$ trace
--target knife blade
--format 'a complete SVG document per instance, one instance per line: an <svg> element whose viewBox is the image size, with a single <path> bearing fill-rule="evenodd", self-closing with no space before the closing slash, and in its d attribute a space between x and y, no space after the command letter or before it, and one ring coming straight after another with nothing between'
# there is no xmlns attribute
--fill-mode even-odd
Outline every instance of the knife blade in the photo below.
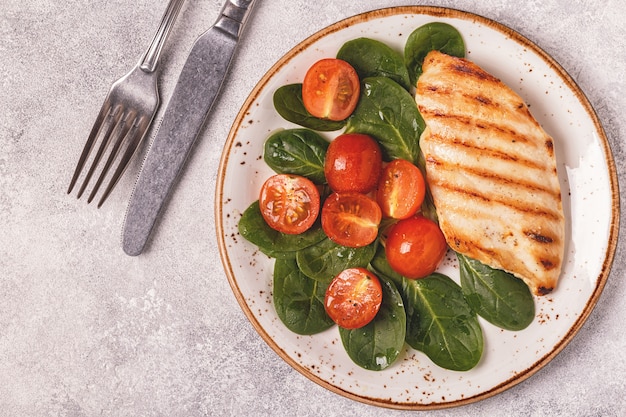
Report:
<svg viewBox="0 0 626 417"><path fill-rule="evenodd" d="M197 38L182 69L174 90L166 108L162 122L148 150L130 199L125 218L122 237L122 246L125 253L131 256L138 256L143 250L158 218L200 132L220 90L243 30L256 0L228 0L223 7L218 18L210 28Z"/></svg>

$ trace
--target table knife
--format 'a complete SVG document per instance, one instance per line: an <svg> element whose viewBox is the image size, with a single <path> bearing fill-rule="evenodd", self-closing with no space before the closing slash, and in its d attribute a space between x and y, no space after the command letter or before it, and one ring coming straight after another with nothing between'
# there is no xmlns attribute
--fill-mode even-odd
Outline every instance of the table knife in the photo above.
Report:
<svg viewBox="0 0 626 417"><path fill-rule="evenodd" d="M124 252L131 256L139 255L143 250L158 218L200 132L219 92L241 35L256 0L228 0L223 7L219 16L213 26L196 39L182 70L164 114L162 122L150 146L142 166L128 205L123 229L122 244Z"/></svg>

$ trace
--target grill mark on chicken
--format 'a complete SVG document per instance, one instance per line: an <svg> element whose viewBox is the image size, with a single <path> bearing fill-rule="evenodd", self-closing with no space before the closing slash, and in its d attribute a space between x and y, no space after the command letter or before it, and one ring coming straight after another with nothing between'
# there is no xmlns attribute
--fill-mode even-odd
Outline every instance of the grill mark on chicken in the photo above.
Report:
<svg viewBox="0 0 626 417"><path fill-rule="evenodd" d="M551 237L545 236L535 232L531 231L525 231L525 234L530 238L540 243L552 243L553 239Z"/></svg>
<svg viewBox="0 0 626 417"><path fill-rule="evenodd" d="M501 187L502 190L507 190L512 193L521 191L521 189L533 194L541 194L548 196L556 201L561 201L561 194L547 185L529 179L510 176L500 173L493 173L487 169L477 168L467 165L438 159L431 155L425 157L425 162L430 165L437 166L440 170L450 172L457 172L462 171L466 174L468 174L476 179L482 179L490 181L492 185ZM532 164L526 165L522 163L520 165L531 168ZM444 183L438 185L444 186Z"/></svg>
<svg viewBox="0 0 626 417"><path fill-rule="evenodd" d="M493 103L489 98L478 95L474 97L474 98L481 103L487 105L492 105Z"/></svg>
<svg viewBox="0 0 626 417"><path fill-rule="evenodd" d="M472 65L468 65L468 62L464 60L460 60L456 62L449 65L449 69L450 69L454 72L462 73L462 74L471 76L476 78L482 82L488 81L495 82L499 82L499 79L484 71L483 71Z"/></svg>
<svg viewBox="0 0 626 417"><path fill-rule="evenodd" d="M527 137L520 135L518 131L503 125L490 122L482 119L478 119L474 117L466 116L458 114L444 113L436 109L428 109L418 106L421 114L425 119L430 117L433 118L445 119L445 122L457 121L459 123L469 127L472 126L484 130L491 130L510 137L511 143L519 142L527 144L534 144Z"/></svg>
<svg viewBox="0 0 626 417"><path fill-rule="evenodd" d="M458 252L478 251L486 254L491 257L496 257L497 255L496 251L482 246L472 241L466 239L459 236L455 236L450 239L454 242L454 250Z"/></svg>
<svg viewBox="0 0 626 417"><path fill-rule="evenodd" d="M538 295L546 295L552 292L554 288L554 287L539 286L536 291Z"/></svg>
<svg viewBox="0 0 626 417"><path fill-rule="evenodd" d="M478 251L487 254L491 257L496 258L502 255L497 252L497 251L480 244L480 242L475 241L472 236L465 236L460 230L459 233L449 236L451 245L455 251L459 251L467 253L469 251ZM548 271L555 268L557 265L553 260L546 257L541 257L540 262L544 269ZM514 238L514 236L502 236L502 240L509 238Z"/></svg>
<svg viewBox="0 0 626 417"><path fill-rule="evenodd" d="M517 212L539 216L553 220L559 220L560 218L559 214L552 211L545 210L545 208L536 206L505 198L494 198L493 196L481 193L475 189L462 188L453 186L448 183L436 181L433 181L433 184L438 186L450 193L454 193L462 195L468 199L475 200L479 200L479 203L497 204L508 208ZM536 234L531 238L541 243L552 243L552 238L543 237L544 241L541 241L541 235ZM456 208L457 212L462 209ZM550 242L545 241L550 238Z"/></svg>
<svg viewBox="0 0 626 417"><path fill-rule="evenodd" d="M552 140L551 139L547 139L544 144L545 144L545 146L546 150L551 157L554 157L554 145ZM555 171L556 173L556 170Z"/></svg>
<svg viewBox="0 0 626 417"><path fill-rule="evenodd" d="M534 160L526 158L520 155L515 155L492 148L484 146L480 146L467 140L464 140L458 137L444 137L437 134L431 133L428 139L443 145L463 147L469 155L474 154L478 154L483 158L492 158L505 161L515 162L523 165L529 168L542 169L543 165Z"/></svg>
<svg viewBox="0 0 626 417"><path fill-rule="evenodd" d="M431 92L429 103L418 103L418 107L423 117L431 115L448 118L456 118L462 122L474 125L480 125L510 134L519 136L519 127L525 123L530 123L536 128L540 127L532 116L523 102L515 104L511 103L502 104L496 101L498 97L490 98L479 92L460 92L456 90L426 85L418 85L417 94L424 94L424 90ZM436 107L428 107L433 103L443 103L447 101L453 101L455 105L446 108ZM469 112L471 108L480 109L480 112ZM491 118L493 121L488 120L487 117Z"/></svg>

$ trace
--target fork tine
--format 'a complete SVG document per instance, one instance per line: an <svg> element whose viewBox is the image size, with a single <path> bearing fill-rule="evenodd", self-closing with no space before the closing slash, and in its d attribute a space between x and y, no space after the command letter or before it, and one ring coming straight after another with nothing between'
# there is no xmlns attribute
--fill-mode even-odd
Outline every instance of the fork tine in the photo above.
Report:
<svg viewBox="0 0 626 417"><path fill-rule="evenodd" d="M73 189L86 161L94 146L101 130L103 126L103 122L111 110L110 102L106 99L95 121L79 159L66 194L70 194Z"/></svg>
<svg viewBox="0 0 626 417"><path fill-rule="evenodd" d="M124 116L123 106L121 104L114 107L107 115L111 120L105 123L106 125L106 130L103 135L103 138L96 154L81 186L76 198L80 198L85 190L102 157L110 142L113 135L117 133Z"/></svg>
<svg viewBox="0 0 626 417"><path fill-rule="evenodd" d="M124 143L136 119L135 111L131 111L123 117L124 126L115 136L116 139L105 164L98 178L98 179L87 200L88 205L91 202L99 189L111 166L119 153L120 149Z"/></svg>
<svg viewBox="0 0 626 417"><path fill-rule="evenodd" d="M146 116L142 116L135 119L133 126L128 132L126 136L130 138L127 145L124 153L107 187L99 200L97 207L100 208L110 194L124 172L146 133L150 120L146 120Z"/></svg>

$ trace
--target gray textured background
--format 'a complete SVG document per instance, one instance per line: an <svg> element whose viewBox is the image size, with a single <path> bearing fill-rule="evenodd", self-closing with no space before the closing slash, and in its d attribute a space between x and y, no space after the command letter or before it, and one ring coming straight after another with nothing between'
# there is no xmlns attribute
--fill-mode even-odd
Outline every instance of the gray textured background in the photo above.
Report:
<svg viewBox="0 0 626 417"><path fill-rule="evenodd" d="M319 387L288 366L261 340L243 314L230 289L219 258L213 219L214 188L221 148L240 105L266 70L296 43L325 26L354 14L387 6L416 4L408 1L371 1L333 2L260 0L217 106L146 253L134 259L123 254L120 245L121 223L140 162L135 162L107 203L100 210L64 193L76 160L110 83L132 67L152 37L165 7L165 0L3 0L0 15L0 416L375 416L407 416L419 413L388 410L353 402ZM552 55L577 81L597 111L611 143L621 179L623 171L626 95L626 4L621 0L530 1L506 0L426 1L420 4L447 6L474 12L496 20L522 33ZM466 407L422 413L435 416L626 416L626 331L626 287L623 280L626 255L620 243L609 282L589 320L564 351L532 378L497 396ZM161 92L166 100L193 40L214 21L223 3L218 0L187 0L162 58Z"/></svg>

